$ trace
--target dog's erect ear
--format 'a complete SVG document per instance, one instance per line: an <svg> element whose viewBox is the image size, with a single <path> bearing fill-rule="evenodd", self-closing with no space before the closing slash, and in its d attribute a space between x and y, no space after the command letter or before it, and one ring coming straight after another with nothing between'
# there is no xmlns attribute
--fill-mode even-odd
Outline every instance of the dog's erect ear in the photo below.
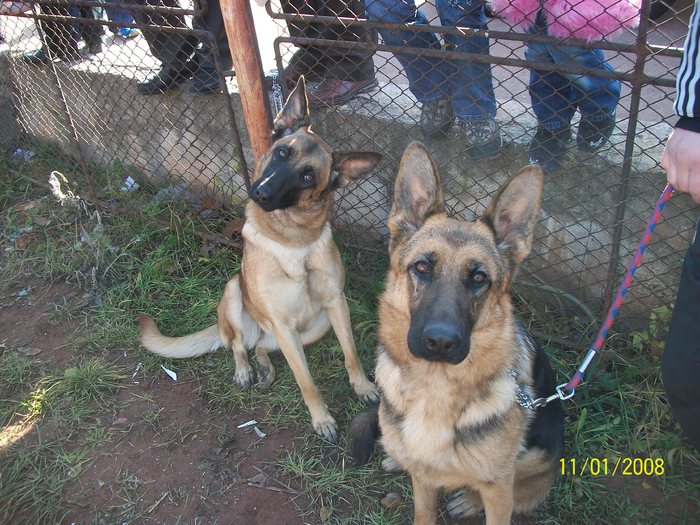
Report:
<svg viewBox="0 0 700 525"><path fill-rule="evenodd" d="M296 86L289 96L283 107L275 119L273 125L273 134L278 135L286 131L293 132L302 127L308 127L311 121L308 106L308 99L305 84L305 78L301 76Z"/></svg>
<svg viewBox="0 0 700 525"><path fill-rule="evenodd" d="M519 263L529 254L533 237L534 228L539 215L543 185L543 172L539 166L529 166L522 169L507 181L498 191L484 214L483 220L490 224L495 233L499 249L507 253L515 263Z"/></svg>
<svg viewBox="0 0 700 525"><path fill-rule="evenodd" d="M333 190L339 187L344 187L352 181L367 175L375 168L382 158L381 154L370 152L357 152L343 153L333 152L333 164L331 174L332 179L329 185L330 189Z"/></svg>
<svg viewBox="0 0 700 525"><path fill-rule="evenodd" d="M388 222L392 247L403 243L417 231L429 216L438 213L444 213L444 203L438 169L432 157L424 145L419 142L412 142L406 149L402 157L395 183L394 192L394 198Z"/></svg>

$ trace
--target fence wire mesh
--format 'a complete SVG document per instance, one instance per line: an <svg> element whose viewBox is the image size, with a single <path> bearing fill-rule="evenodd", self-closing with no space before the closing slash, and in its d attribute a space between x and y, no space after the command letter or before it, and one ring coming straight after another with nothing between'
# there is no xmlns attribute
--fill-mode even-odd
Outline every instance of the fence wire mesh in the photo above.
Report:
<svg viewBox="0 0 700 525"><path fill-rule="evenodd" d="M319 108L316 125L336 147L371 148L385 154L384 170L357 190L339 210L339 222L366 227L356 241L362 245L370 231L383 234L392 185L402 151L411 139L425 141L440 166L448 208L454 215L470 220L479 216L498 186L519 168L536 159L547 171L542 215L533 250L519 284L524 295L538 297L560 314L566 311L592 320L609 304L666 180L659 164L664 141L672 126L675 77L692 2L641 2L628 12L615 12L615 20L605 19L615 3L579 2L570 6L606 36L600 38L566 28L566 17L546 16L550 3L447 1L427 2L368 0L363 4L348 2L306 2L298 8L288 1L268 5L269 14L289 33L276 39L277 64L288 74L287 87L302 72L318 83L310 91L311 104ZM626 313L647 316L651 307L672 302L675 293L679 264L694 228L695 214L688 199L676 198L667 210L626 303ZM373 61L370 75L363 75L365 62ZM364 7L365 17L353 16Z"/></svg>
<svg viewBox="0 0 700 525"><path fill-rule="evenodd" d="M37 153L50 146L75 161L69 171L83 176L93 193L104 195L105 187L92 188L97 172L103 176L100 181L114 191L148 187L154 189L157 201L186 200L193 211L226 207L244 199L249 174L235 119L233 101L229 95L231 62L218 3L179 7L173 0L164 0L157 5L89 2L74 3L52 2L29 4L16 16L3 17L2 36L8 48L4 63L10 74L16 117L22 132L22 149Z"/></svg>
<svg viewBox="0 0 700 525"><path fill-rule="evenodd" d="M425 142L440 167L449 212L468 221L479 216L500 184L528 162L537 161L547 170L542 212L533 249L521 275L519 291L558 316L592 319L610 302L666 180L659 164L663 145L673 123L674 84L692 3L686 0L648 0L626 3L633 11L614 11L610 0L585 0L575 5L603 37L577 31L562 14L547 13L549 2L486 4L477 0L437 0L416 5L410 0L275 0L252 5L266 75L277 78L285 96L302 73L307 78L314 128L336 149L380 151L385 158L374 175L338 196L334 222L354 247L383 249L393 181L402 152L412 139ZM14 5L1 24L11 95L23 150L57 147L75 164L71 168L93 182L96 169L103 175L91 192L130 190L134 183L151 190L154 199L185 199L191 212L236 208L245 200L250 173L244 127L236 118L237 91L218 1L183 6L172 0L125 3L49 1ZM667 207L624 306L629 318L647 318L652 307L673 302L682 257L694 229L696 213L689 199L677 195Z"/></svg>

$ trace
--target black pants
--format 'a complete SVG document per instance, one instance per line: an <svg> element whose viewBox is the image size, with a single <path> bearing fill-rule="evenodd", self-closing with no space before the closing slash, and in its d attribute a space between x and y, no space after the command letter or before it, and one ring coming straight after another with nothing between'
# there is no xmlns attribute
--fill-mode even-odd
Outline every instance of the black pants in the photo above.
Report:
<svg viewBox="0 0 700 525"><path fill-rule="evenodd" d="M194 29L205 30L212 34L212 39L204 39L200 42L194 35L178 33L147 26L154 25L164 27L187 28L184 19L181 15L136 11L132 13L154 57L161 61L163 67L181 69L195 54L198 67L214 69L215 64L212 52L212 44L218 49L224 71L230 69L232 63L219 0L207 0L206 5L206 11L204 15L194 17L192 23ZM180 7L177 0L134 0L141 5L163 6L176 8ZM197 0L198 8L202 4Z"/></svg>
<svg viewBox="0 0 700 525"><path fill-rule="evenodd" d="M65 59L74 59L78 57L78 42L81 38L88 46L100 43L101 37L104 33L104 28L100 25L84 24L78 18L74 21L38 20L45 35L48 49L54 57ZM39 4L41 14L64 16L68 17L72 16L69 11L69 2L64 5L57 5ZM78 17L84 18L101 19L101 10L81 6L78 9Z"/></svg>
<svg viewBox="0 0 700 525"><path fill-rule="evenodd" d="M327 47L299 46L300 50L290 63L305 73L311 73L315 76L358 81L370 79L374 76L374 66L371 51L359 49L355 50ZM281 0L283 11L288 14L302 14L322 16L365 18L364 2L360 0ZM339 24L327 24L292 22L289 26L290 36L300 38L319 38L331 40L357 41L362 42L376 41L376 35L367 33L363 28L349 28Z"/></svg>
<svg viewBox="0 0 700 525"><path fill-rule="evenodd" d="M686 435L700 453L700 403L697 392L700 375L700 222L685 258L676 301L662 361L662 373L663 381L671 408Z"/></svg>

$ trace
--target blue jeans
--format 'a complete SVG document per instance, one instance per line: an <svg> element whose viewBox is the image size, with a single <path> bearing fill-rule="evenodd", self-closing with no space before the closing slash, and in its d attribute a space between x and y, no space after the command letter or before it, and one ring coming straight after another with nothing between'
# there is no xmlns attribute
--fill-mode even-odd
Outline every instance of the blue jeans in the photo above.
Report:
<svg viewBox="0 0 700 525"><path fill-rule="evenodd" d="M134 22L131 12L126 9L105 7L108 20L123 23L130 23ZM81 17L80 9L73 3L69 8L69 12L72 16ZM102 8L93 8L94 13L94 18L98 19L102 19ZM116 3L121 0L106 0L106 3ZM117 28L113 28L115 32Z"/></svg>
<svg viewBox="0 0 700 525"><path fill-rule="evenodd" d="M598 77L592 77L579 74L539 71L531 69L529 89L533 110L540 126L550 129L556 129L568 126L577 108L581 112L581 119L593 122L603 120L614 115L620 96L621 83L617 80ZM596 49L587 49L559 44L547 44L532 42L527 42L525 54L526 59L531 61L548 62L559 65L578 66L593 69L611 71L615 71L605 60L603 51ZM547 35L546 18L539 12L535 26L527 31L532 34Z"/></svg>
<svg viewBox="0 0 700 525"><path fill-rule="evenodd" d="M496 106L490 64L451 60L422 56L407 51L395 54L408 76L410 90L419 102L428 103L449 97L455 114L460 121L475 121L495 118ZM486 28L483 0L435 0L442 26L453 27ZM369 20L408 24L428 24L427 18L416 8L414 0L366 0L367 15ZM434 33L424 32L417 33L404 30L388 30L383 28L378 31L387 45L403 46L407 48L440 49L440 44ZM489 54L489 39L484 37L466 37L455 35L443 35L448 48L470 54Z"/></svg>
<svg viewBox="0 0 700 525"><path fill-rule="evenodd" d="M133 23L134 19L130 11L126 9L106 7L105 9L107 16L110 21L122 23ZM106 0L106 4L112 3L116 3L120 0ZM115 31L118 28L110 28Z"/></svg>

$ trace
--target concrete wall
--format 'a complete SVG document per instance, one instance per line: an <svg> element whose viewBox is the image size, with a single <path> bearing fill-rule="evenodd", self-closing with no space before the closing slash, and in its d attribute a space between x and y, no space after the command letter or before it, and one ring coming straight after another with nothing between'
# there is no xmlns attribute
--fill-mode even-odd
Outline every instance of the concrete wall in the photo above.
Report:
<svg viewBox="0 0 700 525"><path fill-rule="evenodd" d="M18 124L12 97L13 88L8 70L8 59L7 54L0 53L0 124L0 149L10 149L17 145L20 137Z"/></svg>

